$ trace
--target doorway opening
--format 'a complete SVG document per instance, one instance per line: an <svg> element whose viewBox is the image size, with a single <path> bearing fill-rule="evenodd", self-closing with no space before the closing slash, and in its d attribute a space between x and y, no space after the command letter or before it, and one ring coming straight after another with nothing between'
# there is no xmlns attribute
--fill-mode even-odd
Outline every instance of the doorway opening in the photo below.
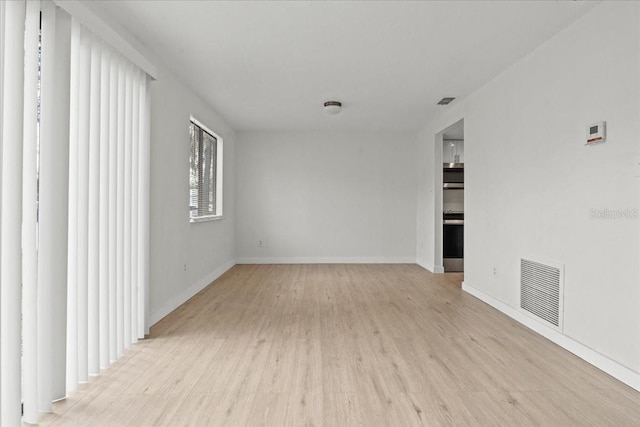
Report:
<svg viewBox="0 0 640 427"><path fill-rule="evenodd" d="M436 165L437 176L435 193L436 197L436 219L435 223L436 229L436 265L441 265L443 273L452 272L460 273L464 271L464 216L465 212L464 199L465 186L464 137L464 120L462 119L436 134L436 150L441 155L435 157L441 159Z"/></svg>

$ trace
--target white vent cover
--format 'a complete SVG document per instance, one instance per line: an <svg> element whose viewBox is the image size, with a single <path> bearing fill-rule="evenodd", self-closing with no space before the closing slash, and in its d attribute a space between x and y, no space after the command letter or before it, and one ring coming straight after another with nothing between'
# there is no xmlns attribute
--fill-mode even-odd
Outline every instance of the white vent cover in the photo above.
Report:
<svg viewBox="0 0 640 427"><path fill-rule="evenodd" d="M562 330L563 284L563 268L552 266L525 259L521 259L521 277L520 300L520 307L538 318L543 320L557 329Z"/></svg>

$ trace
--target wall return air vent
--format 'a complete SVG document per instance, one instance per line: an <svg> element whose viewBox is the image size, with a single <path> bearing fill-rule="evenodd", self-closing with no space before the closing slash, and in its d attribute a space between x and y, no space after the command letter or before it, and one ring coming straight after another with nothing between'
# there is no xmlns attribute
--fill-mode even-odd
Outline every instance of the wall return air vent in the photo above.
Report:
<svg viewBox="0 0 640 427"><path fill-rule="evenodd" d="M563 292L564 272L562 267L556 267L525 259L521 259L521 276L520 299L520 307L527 312L542 320L550 326L561 331L563 327Z"/></svg>

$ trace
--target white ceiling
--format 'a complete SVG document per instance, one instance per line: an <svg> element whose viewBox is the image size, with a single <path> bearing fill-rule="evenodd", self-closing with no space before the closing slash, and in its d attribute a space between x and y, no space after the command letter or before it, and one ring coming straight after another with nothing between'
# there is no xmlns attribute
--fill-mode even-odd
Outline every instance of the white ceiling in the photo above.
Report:
<svg viewBox="0 0 640 427"><path fill-rule="evenodd" d="M448 107L436 106L437 101L446 96L464 98L592 8L593 2L557 1L409 1L335 2L313 1L123 1L90 2L131 32L144 45L159 57L237 130L383 130L416 131L423 127L432 115ZM325 100L342 100L344 107L341 115L327 116L321 108Z"/></svg>

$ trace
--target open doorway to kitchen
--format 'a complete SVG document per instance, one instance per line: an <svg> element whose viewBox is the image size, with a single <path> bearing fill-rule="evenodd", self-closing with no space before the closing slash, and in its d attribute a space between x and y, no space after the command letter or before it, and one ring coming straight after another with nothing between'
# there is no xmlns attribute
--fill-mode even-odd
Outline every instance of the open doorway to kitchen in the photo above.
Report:
<svg viewBox="0 0 640 427"><path fill-rule="evenodd" d="M451 278L461 282L464 269L464 226L465 206L464 202L465 186L464 131L464 120L461 119L437 134L436 141L436 159L442 160L436 162L436 187L434 193L436 197L436 219L435 223L436 247L436 265L442 266L442 270L446 273L452 273Z"/></svg>

